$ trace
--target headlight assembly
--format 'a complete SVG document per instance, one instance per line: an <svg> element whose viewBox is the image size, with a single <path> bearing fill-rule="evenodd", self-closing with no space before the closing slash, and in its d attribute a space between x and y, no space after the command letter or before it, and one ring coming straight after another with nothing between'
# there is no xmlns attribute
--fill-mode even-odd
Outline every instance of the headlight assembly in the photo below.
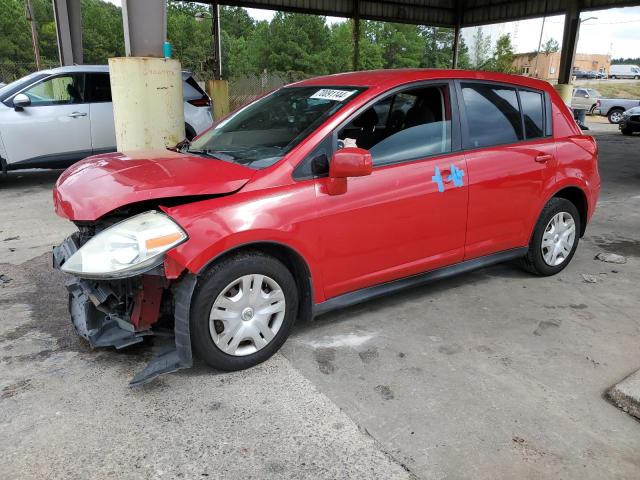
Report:
<svg viewBox="0 0 640 480"><path fill-rule="evenodd" d="M92 238L72 255L62 266L61 270L67 273L82 277L93 278L115 278L130 277L148 270L158 265L163 261L164 253L187 239L187 234L172 220L166 215L157 211L150 211L132 217L109 227Z"/></svg>

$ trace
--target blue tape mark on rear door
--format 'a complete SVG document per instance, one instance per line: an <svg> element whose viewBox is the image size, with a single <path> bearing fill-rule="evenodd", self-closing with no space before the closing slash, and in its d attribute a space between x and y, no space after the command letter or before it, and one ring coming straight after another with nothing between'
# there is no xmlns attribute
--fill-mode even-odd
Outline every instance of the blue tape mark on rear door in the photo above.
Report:
<svg viewBox="0 0 640 480"><path fill-rule="evenodd" d="M463 170L458 168L454 165L451 165L451 173L447 178L447 180L452 181L453 181L454 187L460 187L464 186L464 182L463 179L464 175L464 171Z"/></svg>

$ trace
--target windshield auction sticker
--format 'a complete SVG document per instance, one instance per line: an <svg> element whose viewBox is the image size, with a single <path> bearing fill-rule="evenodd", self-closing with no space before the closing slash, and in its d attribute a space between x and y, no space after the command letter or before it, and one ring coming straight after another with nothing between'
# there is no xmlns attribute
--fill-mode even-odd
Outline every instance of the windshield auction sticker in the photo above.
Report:
<svg viewBox="0 0 640 480"><path fill-rule="evenodd" d="M341 102L357 92L353 90L349 91L347 90L325 89L321 89L314 94L309 98L314 99L319 99L335 101Z"/></svg>

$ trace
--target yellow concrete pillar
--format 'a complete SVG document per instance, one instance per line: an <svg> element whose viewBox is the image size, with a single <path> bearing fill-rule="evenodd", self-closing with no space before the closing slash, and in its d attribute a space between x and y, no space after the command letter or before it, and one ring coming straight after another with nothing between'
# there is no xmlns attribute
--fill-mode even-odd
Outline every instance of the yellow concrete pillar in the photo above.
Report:
<svg viewBox="0 0 640 480"><path fill-rule="evenodd" d="M554 87L566 105L571 105L572 101L573 91L573 84L556 84Z"/></svg>
<svg viewBox="0 0 640 480"><path fill-rule="evenodd" d="M109 58L109 66L117 147L119 151L139 150L174 146L185 138L185 126L181 66L179 61L172 59L145 57Z"/></svg>
<svg viewBox="0 0 640 480"><path fill-rule="evenodd" d="M213 112L214 120L217 121L224 117L228 114L230 109L229 102L229 85L227 80L209 80L207 83L207 92L213 103Z"/></svg>

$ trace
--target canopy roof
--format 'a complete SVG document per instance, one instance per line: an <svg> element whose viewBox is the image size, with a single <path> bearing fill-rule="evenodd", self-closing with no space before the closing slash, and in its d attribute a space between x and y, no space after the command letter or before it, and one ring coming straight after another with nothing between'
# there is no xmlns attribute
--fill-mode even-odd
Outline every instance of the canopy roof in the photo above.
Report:
<svg viewBox="0 0 640 480"><path fill-rule="evenodd" d="M458 25L462 27L505 22L549 15L563 14L575 4L580 11L603 9L639 5L638 0L392 0L388 1L378 0L222 0L217 3L227 5L342 17L359 17L363 19L418 24L433 26L454 27ZM212 0L199 0L205 3L212 3Z"/></svg>

